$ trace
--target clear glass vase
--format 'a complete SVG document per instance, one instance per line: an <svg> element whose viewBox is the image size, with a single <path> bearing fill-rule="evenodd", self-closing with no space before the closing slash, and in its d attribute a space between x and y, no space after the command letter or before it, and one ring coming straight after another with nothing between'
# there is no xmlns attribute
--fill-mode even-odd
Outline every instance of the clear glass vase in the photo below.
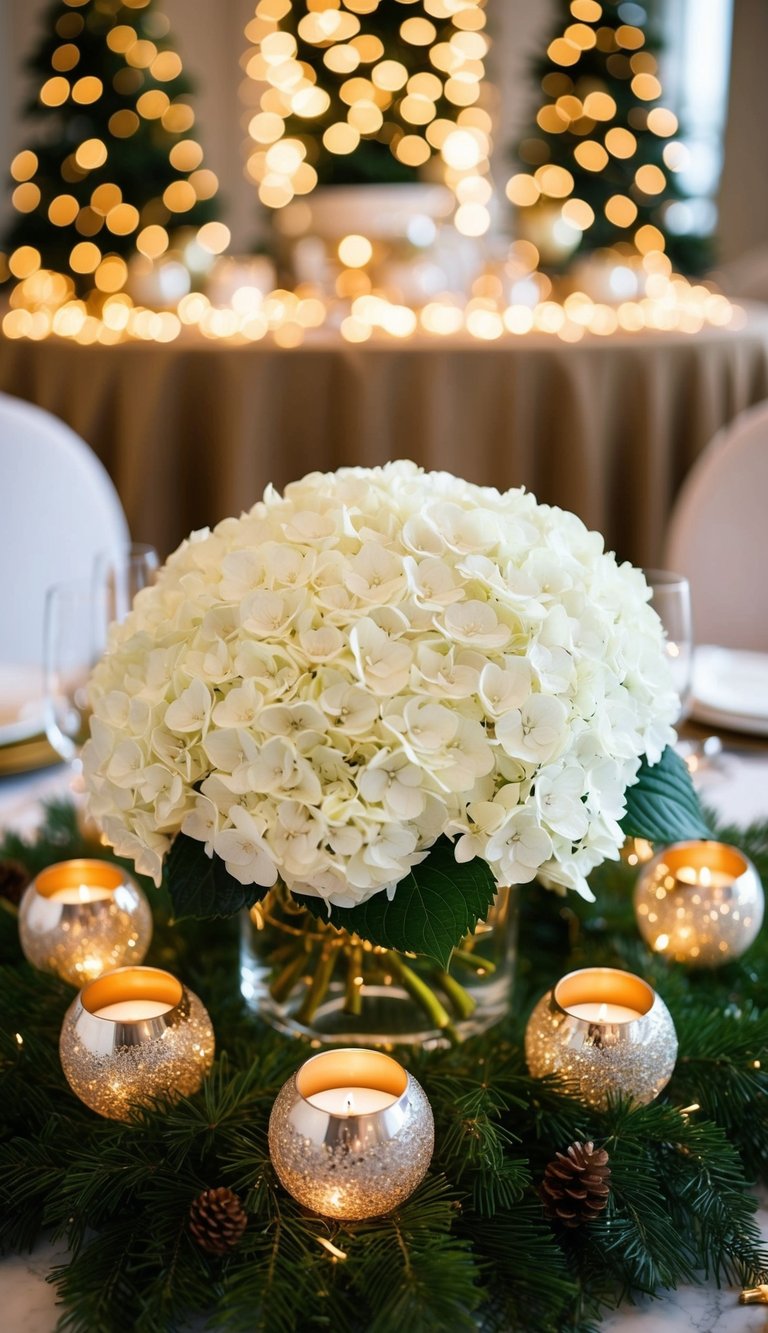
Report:
<svg viewBox="0 0 768 1333"><path fill-rule="evenodd" d="M279 886L242 918L240 965L241 992L250 1008L279 1031L318 1043L381 1046L415 1043L430 1049L483 1032L507 1013L514 977L517 937L517 891L501 888L486 920L455 950L447 974L427 959L374 946L345 931L324 925Z"/></svg>

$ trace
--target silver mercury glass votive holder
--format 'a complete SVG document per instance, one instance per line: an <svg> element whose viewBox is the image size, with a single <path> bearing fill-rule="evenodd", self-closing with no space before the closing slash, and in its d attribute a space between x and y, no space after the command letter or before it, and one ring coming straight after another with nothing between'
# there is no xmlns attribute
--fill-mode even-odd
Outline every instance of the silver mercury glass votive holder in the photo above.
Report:
<svg viewBox="0 0 768 1333"><path fill-rule="evenodd" d="M127 963L141 964L146 954L152 937L152 914L147 898L135 880L120 867L108 862L91 859L75 859L52 865L41 872L25 890L19 909L19 930L22 949L28 961L42 970L52 972L78 987L108 971Z"/></svg>
<svg viewBox="0 0 768 1333"><path fill-rule="evenodd" d="M66 1012L60 1036L60 1057L64 1073L73 1092L91 1109L106 1118L128 1119L131 1107L148 1102L157 1097L190 1095L198 1090L213 1061L215 1042L210 1017L199 998L168 972L153 967L128 967L114 970L87 984Z"/></svg>
<svg viewBox="0 0 768 1333"><path fill-rule="evenodd" d="M644 980L629 973L608 967L592 967L569 973L541 998L530 1016L525 1035L525 1051L529 1070L534 1077L557 1075L582 1102L597 1108L603 1107L612 1093L622 1094L643 1105L651 1102L666 1086L674 1070L678 1045L674 1024L665 1003Z"/></svg>
<svg viewBox="0 0 768 1333"><path fill-rule="evenodd" d="M272 1163L283 1186L301 1205L321 1215L355 1221L381 1215L396 1207L412 1194L428 1170L434 1147L434 1122L431 1107L419 1083L392 1057L372 1050L349 1048L321 1053L309 1059L284 1085L274 1103L269 1125L269 1146Z"/></svg>
<svg viewBox="0 0 768 1333"><path fill-rule="evenodd" d="M640 934L652 950L673 961L693 967L716 967L739 958L757 937L764 917L764 891L755 867L745 855L735 847L715 841L686 841L664 848L644 867L637 880L634 893L635 916Z"/></svg>

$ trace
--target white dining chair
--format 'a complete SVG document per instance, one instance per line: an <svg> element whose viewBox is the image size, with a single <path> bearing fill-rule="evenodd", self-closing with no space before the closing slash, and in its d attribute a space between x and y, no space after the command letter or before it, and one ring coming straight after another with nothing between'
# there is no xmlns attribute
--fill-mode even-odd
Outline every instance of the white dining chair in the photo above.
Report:
<svg viewBox="0 0 768 1333"><path fill-rule="evenodd" d="M90 576L98 552L120 549L129 541L128 527L115 487L95 454L67 425L41 408L0 393L0 665L39 667L42 661L44 595L50 584Z"/></svg>
<svg viewBox="0 0 768 1333"><path fill-rule="evenodd" d="M668 529L665 566L688 577L691 587L695 642L716 644L731 648L768 651L768 403L762 403L740 414L732 424L722 429L698 459L686 479L675 504Z"/></svg>

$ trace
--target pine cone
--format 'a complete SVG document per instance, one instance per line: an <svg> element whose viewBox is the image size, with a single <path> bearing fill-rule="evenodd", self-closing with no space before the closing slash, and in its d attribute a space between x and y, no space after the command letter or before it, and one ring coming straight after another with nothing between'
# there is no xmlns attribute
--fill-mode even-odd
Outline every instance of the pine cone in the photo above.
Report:
<svg viewBox="0 0 768 1333"><path fill-rule="evenodd" d="M14 906L18 906L24 891L32 878L27 869L20 861L9 858L0 858L0 896L11 902Z"/></svg>
<svg viewBox="0 0 768 1333"><path fill-rule="evenodd" d="M594 1144L590 1141L585 1143L577 1142L570 1145L565 1154L558 1152L546 1168L540 1192L547 1213L567 1227L576 1228L595 1219L606 1206L610 1190L610 1171L608 1153L603 1149L595 1149Z"/></svg>
<svg viewBox="0 0 768 1333"><path fill-rule="evenodd" d="M194 1199L190 1207L189 1227L196 1244L210 1254L223 1255L234 1249L240 1240L247 1226L247 1215L237 1194L227 1186L213 1189L207 1189Z"/></svg>

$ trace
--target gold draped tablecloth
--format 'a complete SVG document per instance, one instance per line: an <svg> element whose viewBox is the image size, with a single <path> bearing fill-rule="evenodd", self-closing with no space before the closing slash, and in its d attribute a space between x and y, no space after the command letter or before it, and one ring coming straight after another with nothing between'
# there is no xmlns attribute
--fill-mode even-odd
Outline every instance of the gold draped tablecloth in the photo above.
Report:
<svg viewBox="0 0 768 1333"><path fill-rule="evenodd" d="M572 509L622 557L649 566L661 560L665 525L675 495L687 470L718 429L743 409L768 396L768 308L756 307L736 327L703 329L699 334L653 333L587 337L575 345L537 334L490 343L454 338L346 344L333 333L314 334L300 348L282 349L270 344L230 345L189 334L170 344L140 343L82 346L54 338L39 342L0 340L0 389L32 401L67 421L97 452L116 483L135 539L153 542L165 555L190 531L251 506L269 481L280 487L307 472L405 458L501 488L525 484L542 501Z"/></svg>

